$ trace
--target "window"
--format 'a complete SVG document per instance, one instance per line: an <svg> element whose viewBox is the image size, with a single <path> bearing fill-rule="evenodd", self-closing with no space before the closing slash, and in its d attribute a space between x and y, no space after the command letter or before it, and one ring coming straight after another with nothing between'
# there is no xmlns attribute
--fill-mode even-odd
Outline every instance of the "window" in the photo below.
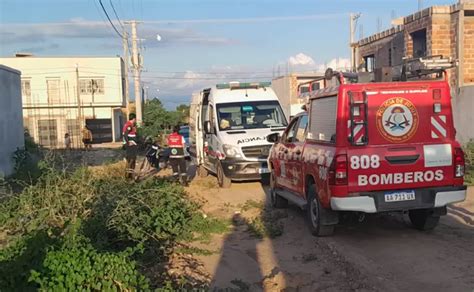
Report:
<svg viewBox="0 0 474 292"><path fill-rule="evenodd" d="M80 93L82 95L102 95L105 93L104 86L104 79L102 78L89 78L85 79L80 79L79 83Z"/></svg>
<svg viewBox="0 0 474 292"><path fill-rule="evenodd" d="M375 55L369 55L364 57L365 67L366 72L374 72L375 68Z"/></svg>
<svg viewBox="0 0 474 292"><path fill-rule="evenodd" d="M336 133L336 118L337 100L337 96L332 96L323 98L315 99L311 101L310 117L310 126L309 131L308 138L320 141L327 142L335 143Z"/></svg>
<svg viewBox="0 0 474 292"><path fill-rule="evenodd" d="M297 130L296 131L296 137L295 141L298 142L304 142L305 138L305 135L308 122L308 117L307 115L303 115L300 119Z"/></svg>
<svg viewBox="0 0 474 292"><path fill-rule="evenodd" d="M53 147L51 146L56 146L58 141L57 130L57 124L55 119L50 119L52 120L38 120L38 131L39 141L40 145Z"/></svg>
<svg viewBox="0 0 474 292"><path fill-rule="evenodd" d="M414 32L411 35L413 42L413 57L417 58L418 57L423 57L427 56L427 42L426 29L425 29Z"/></svg>
<svg viewBox="0 0 474 292"><path fill-rule="evenodd" d="M48 103L53 105L55 104L59 104L60 102L60 80L58 79L50 79L48 80L47 81L47 89L48 99Z"/></svg>
<svg viewBox="0 0 474 292"><path fill-rule="evenodd" d="M23 100L28 103L31 103L31 81L29 80L21 80L21 87Z"/></svg>
<svg viewBox="0 0 474 292"><path fill-rule="evenodd" d="M318 82L314 82L312 83L311 84L311 91L315 91L320 89L320 83Z"/></svg>
<svg viewBox="0 0 474 292"><path fill-rule="evenodd" d="M254 129L263 128L286 127L287 123L278 101L251 101L247 102L227 103L217 105L218 121L220 130Z"/></svg>

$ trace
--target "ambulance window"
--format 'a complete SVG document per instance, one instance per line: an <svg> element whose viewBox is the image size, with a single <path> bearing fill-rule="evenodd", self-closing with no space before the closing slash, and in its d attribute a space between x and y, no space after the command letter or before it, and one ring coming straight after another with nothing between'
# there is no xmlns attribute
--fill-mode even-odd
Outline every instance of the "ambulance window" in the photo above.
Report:
<svg viewBox="0 0 474 292"><path fill-rule="evenodd" d="M326 142L335 143L336 131L336 122L337 100L337 96L332 96L330 97L315 99L311 101L310 118L310 124L309 129L308 138L318 141Z"/></svg>
<svg viewBox="0 0 474 292"><path fill-rule="evenodd" d="M296 133L296 137L295 141L298 142L303 142L305 139L305 135L308 122L308 117L309 116L305 115L300 118L300 119Z"/></svg>

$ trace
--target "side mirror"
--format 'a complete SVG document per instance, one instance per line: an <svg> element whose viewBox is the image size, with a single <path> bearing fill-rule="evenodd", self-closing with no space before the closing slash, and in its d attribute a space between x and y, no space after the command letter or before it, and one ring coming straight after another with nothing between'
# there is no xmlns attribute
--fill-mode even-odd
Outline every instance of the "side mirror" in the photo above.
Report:
<svg viewBox="0 0 474 292"><path fill-rule="evenodd" d="M205 121L204 126L205 135L206 134L213 134L211 123L210 121Z"/></svg>
<svg viewBox="0 0 474 292"><path fill-rule="evenodd" d="M279 133L273 133L267 136L267 141L271 143L275 143L279 142L280 138L280 137Z"/></svg>

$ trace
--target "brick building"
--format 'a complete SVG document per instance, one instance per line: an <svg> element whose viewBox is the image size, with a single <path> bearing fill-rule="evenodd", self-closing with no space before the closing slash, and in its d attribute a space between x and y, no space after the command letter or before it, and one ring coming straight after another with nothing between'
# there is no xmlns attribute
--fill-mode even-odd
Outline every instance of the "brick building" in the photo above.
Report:
<svg viewBox="0 0 474 292"><path fill-rule="evenodd" d="M474 137L474 81L474 0L461 0L457 3L449 6L434 6L403 18L403 24L360 40L357 44L358 58L367 71L372 72L384 67L394 67L402 63L403 58L420 57L434 55L441 55L458 60L458 66L449 72L452 93L455 124L460 142L467 142Z"/></svg>

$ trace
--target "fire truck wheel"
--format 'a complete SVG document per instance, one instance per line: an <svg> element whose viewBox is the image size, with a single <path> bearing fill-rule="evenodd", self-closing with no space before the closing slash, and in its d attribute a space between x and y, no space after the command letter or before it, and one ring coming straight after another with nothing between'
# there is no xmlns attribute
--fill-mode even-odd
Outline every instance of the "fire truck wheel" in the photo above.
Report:
<svg viewBox="0 0 474 292"><path fill-rule="evenodd" d="M224 188L230 188L231 184L231 179L225 176L221 163L218 163L217 168L217 178L219 187Z"/></svg>
<svg viewBox="0 0 474 292"><path fill-rule="evenodd" d="M272 207L277 208L286 208L288 205L288 200L284 198L277 194L276 189L275 182L275 178L273 170L272 172L269 179L270 191L270 198L272 206Z"/></svg>
<svg viewBox="0 0 474 292"><path fill-rule="evenodd" d="M316 194L316 190L314 185L311 185L308 190L307 199L307 209L306 207L308 225L313 236L328 236L333 234L335 225L321 225L322 207L320 203L318 196Z"/></svg>
<svg viewBox="0 0 474 292"><path fill-rule="evenodd" d="M415 228L421 230L426 231L434 229L438 224L441 216L437 216L433 214L433 210L429 209L420 209L418 210L410 210L409 213L409 217L411 222Z"/></svg>
<svg viewBox="0 0 474 292"><path fill-rule="evenodd" d="M199 177L203 178L208 176L209 174L208 170L201 165L202 166L198 166L197 172Z"/></svg>

